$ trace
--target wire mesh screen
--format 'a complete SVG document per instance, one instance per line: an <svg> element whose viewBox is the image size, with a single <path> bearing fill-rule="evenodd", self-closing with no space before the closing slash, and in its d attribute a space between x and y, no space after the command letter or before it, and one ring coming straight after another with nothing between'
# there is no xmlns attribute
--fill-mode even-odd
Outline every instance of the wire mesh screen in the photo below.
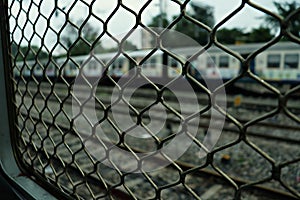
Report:
<svg viewBox="0 0 300 200"><path fill-rule="evenodd" d="M8 1L11 52L10 80L14 88L14 103L16 111L14 142L17 158L25 173L56 195L61 195L67 198L88 199L265 199L300 199L299 96L300 67L299 62L300 52L299 23L300 9L297 3L291 4L293 9L284 16L261 6L259 2L244 0L233 5L230 11L217 23L210 17L199 19L201 15L209 16L212 8L193 1L165 1L142 1L138 3L129 1L113 1L109 3L94 1L75 1L27 0L23 1ZM231 20L241 20L245 9L251 9L262 13L275 29L265 41L258 40L264 35L259 33L251 44L251 34L234 36L222 28ZM162 12L150 20L152 9L156 9L159 4ZM177 12L171 17L166 12L172 6ZM232 36L236 44L228 42ZM115 34L119 29L123 34Z"/></svg>

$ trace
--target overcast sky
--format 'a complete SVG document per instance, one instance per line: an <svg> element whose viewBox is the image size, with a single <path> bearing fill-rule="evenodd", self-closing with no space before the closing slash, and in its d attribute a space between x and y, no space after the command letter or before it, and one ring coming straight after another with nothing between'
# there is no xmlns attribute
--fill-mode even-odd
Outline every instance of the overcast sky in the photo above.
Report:
<svg viewBox="0 0 300 200"><path fill-rule="evenodd" d="M41 3L40 11L46 18L50 17L51 13L54 9L54 2L57 0L22 0L22 7L19 1L13 1L11 12L15 15L19 14L20 16L17 21L11 18L10 24L12 28L17 22L24 31L25 36L29 39L32 36L34 28L40 36L45 38L46 45L51 49L56 41L56 34L51 31L45 31L47 22L43 17L39 17L36 21L38 14L38 7L33 4L30 7L30 2L35 2L37 5ZM225 23L223 27L231 28L235 27L242 28L249 30L254 27L257 27L263 23L262 17L265 15L261 12L254 9L249 6L247 6L233 18ZM109 21L108 26L108 31L114 35L119 35L130 30L135 23L135 16L123 8L120 8ZM197 0L192 2L199 2L214 7L215 22L218 23L241 4L241 0ZM117 0L97 0L92 6L92 12L105 21L116 7L117 3ZM93 1L89 0L85 0L86 4L78 1L70 12L70 19L75 23L81 19L85 19L88 15L89 9L88 5ZM150 4L143 12L142 17L142 23L147 24L152 20L150 19L160 13L159 4L160 0L153 0ZM164 0L165 5L164 10L170 19L173 15L178 15L180 11L180 6L177 4L169 0ZM64 15L58 11L57 15L53 15L50 21L50 25L55 30L59 30L62 26L65 20ZM135 11L138 12L146 2L146 0L122 0L123 4ZM252 1L266 8L275 12L276 11L272 0L254 0ZM62 9L66 12L69 10L74 1L72 0L62 0L57 1L58 7ZM102 32L103 28L102 24L95 18L91 17L89 21L93 26L97 27L98 33ZM18 30L14 35L14 40L19 41L21 34L21 30ZM25 24L26 18L26 12L27 12L30 20L36 24L35 27L29 23ZM35 35L32 43L40 43L41 39ZM275 0L278 2L290 2L294 0ZM21 6L24 10L20 12L20 10ZM135 42L139 41L135 38Z"/></svg>

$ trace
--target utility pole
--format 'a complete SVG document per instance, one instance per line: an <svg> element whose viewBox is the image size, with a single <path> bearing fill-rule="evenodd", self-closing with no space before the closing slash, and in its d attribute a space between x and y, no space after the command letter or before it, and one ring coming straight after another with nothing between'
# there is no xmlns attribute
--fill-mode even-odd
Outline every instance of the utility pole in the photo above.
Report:
<svg viewBox="0 0 300 200"><path fill-rule="evenodd" d="M164 18L163 17L165 13L165 5L164 0L160 0L159 3L159 10L160 14L159 27L162 28L163 26L163 22Z"/></svg>

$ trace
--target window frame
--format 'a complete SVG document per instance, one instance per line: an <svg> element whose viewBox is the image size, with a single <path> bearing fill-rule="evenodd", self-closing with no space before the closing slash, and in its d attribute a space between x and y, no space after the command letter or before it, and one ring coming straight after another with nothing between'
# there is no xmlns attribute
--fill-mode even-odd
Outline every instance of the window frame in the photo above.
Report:
<svg viewBox="0 0 300 200"><path fill-rule="evenodd" d="M14 195L20 199L47 199L51 200L57 199L33 180L29 174L27 174L25 169L21 162L18 161L18 155L16 149L16 147L12 141L16 141L15 138L17 130L15 126L16 118L16 110L14 104L14 94L12 82L10 78L12 77L10 70L12 66L9 55L10 44L9 43L9 32L8 26L9 22L7 18L8 14L7 15L8 10L6 6L8 1L0 0L0 7L5 8L3 12L0 13L0 27L1 25L0 34L0 96L1 94L0 103L0 111L2 115L0 122L1 129L0 130L0 176ZM47 188L55 193L55 188Z"/></svg>
<svg viewBox="0 0 300 200"><path fill-rule="evenodd" d="M229 56L227 55L220 55L219 58L219 68L229 68L229 65L230 61L229 60ZM225 66L226 65L221 65L222 61L222 58L224 58L228 61L226 63L228 64Z"/></svg>
<svg viewBox="0 0 300 200"><path fill-rule="evenodd" d="M265 66L269 69L280 69L281 67L280 68L282 57L280 53L269 53L271 54L267 54L266 63L267 66ZM278 66L273 67L275 66L273 65L268 64L270 63L269 60L270 60L270 56L278 56L279 58Z"/></svg>
<svg viewBox="0 0 300 200"><path fill-rule="evenodd" d="M284 66L283 64L284 68L285 69L298 69L299 67L299 54L297 53L288 53L284 54ZM297 57L296 66L297 67L290 67L290 65L288 65L286 61L288 59L286 57L288 56L296 56Z"/></svg>

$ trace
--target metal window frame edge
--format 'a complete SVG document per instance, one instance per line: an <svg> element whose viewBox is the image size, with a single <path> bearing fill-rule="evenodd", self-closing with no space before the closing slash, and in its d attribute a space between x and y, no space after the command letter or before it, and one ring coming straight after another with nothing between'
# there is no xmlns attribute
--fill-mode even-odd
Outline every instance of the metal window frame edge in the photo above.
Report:
<svg viewBox="0 0 300 200"><path fill-rule="evenodd" d="M10 188L13 193L20 199L56 199L54 196L43 188L37 183L28 175L27 176L21 163L19 163L16 157L15 145L12 144L14 134L16 130L15 125L15 110L12 99L14 98L12 85L9 80L9 72L8 70L10 65L9 58L9 32L8 9L8 0L0 0L0 114L1 112L0 124L0 173L4 180Z"/></svg>

